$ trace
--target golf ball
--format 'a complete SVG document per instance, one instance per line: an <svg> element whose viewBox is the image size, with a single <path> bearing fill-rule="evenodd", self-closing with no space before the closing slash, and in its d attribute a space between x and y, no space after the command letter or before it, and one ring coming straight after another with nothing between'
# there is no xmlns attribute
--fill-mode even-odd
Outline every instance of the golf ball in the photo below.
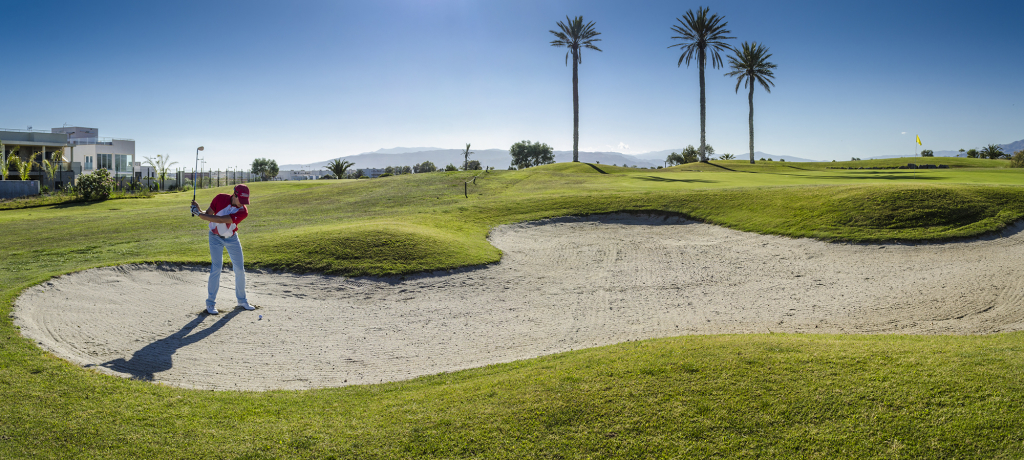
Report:
<svg viewBox="0 0 1024 460"><path fill-rule="evenodd" d="M262 320L262 315L259 315L259 316L258 320Z"/></svg>

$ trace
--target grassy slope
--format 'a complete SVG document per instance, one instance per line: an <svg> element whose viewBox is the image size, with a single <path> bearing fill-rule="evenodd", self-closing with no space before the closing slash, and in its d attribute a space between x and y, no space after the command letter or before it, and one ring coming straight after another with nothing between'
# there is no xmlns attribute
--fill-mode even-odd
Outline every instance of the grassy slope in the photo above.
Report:
<svg viewBox="0 0 1024 460"><path fill-rule="evenodd" d="M308 457L607 457L705 456L710 457L1020 457L1024 451L1021 404L1022 334L979 337L824 336L766 335L687 337L623 344L390 384L300 392L237 393L187 391L105 376L72 366L43 352L20 337L7 316L18 291L56 274L97 266L142 261L202 262L207 258L201 224L187 216L188 195L171 194L145 199L0 211L5 244L0 267L0 458L35 457ZM248 260L265 266L353 274L395 273L487 263L501 256L483 237L493 225L552 216L625 210L674 211L743 230L844 240L921 239L976 235L1024 217L1024 171L970 168L993 163L970 159L954 170L898 171L830 170L826 164L720 162L716 165L686 165L660 171L564 164L516 172L496 171L480 176L468 200L461 195L467 173L403 176L379 180L253 184L253 216L242 225Z"/></svg>

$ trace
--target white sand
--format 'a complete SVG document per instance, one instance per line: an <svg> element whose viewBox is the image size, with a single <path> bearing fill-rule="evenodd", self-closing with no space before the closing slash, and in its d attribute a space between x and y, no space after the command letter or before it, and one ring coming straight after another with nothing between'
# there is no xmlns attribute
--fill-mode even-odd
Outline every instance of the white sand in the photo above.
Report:
<svg viewBox="0 0 1024 460"><path fill-rule="evenodd" d="M207 273L204 267L138 265L89 270L60 277L30 289L17 299L14 312L22 333L56 355L106 373L189 388L223 390L301 389L392 381L631 340L690 334L793 332L835 333L977 334L1024 329L1024 233L1020 224L998 236L966 242L914 245L851 245L750 234L673 218L615 215L585 218L564 218L495 228L489 240L505 252L501 262L487 267L398 278L352 278L258 272L248 273L248 298L261 308L252 312L234 309L233 274L222 274L218 316L203 315Z"/></svg>

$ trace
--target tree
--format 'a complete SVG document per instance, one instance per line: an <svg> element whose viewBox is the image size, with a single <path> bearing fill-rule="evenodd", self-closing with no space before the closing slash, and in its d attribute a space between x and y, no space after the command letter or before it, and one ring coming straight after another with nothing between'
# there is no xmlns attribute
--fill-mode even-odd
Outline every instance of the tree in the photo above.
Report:
<svg viewBox="0 0 1024 460"><path fill-rule="evenodd" d="M685 61L688 66L696 54L699 71L700 102L701 142L699 153L700 161L707 161L705 150L706 142L705 138L706 126L705 67L710 53L713 68L719 68L723 66L721 57L718 53L733 49L723 41L736 38L727 36L731 32L725 28L727 24L722 17L715 14L708 16L709 8L699 8L696 14L690 9L682 18L677 18L681 25L672 26L672 30L680 35L671 38L683 41L672 45L668 48L679 46L682 52L677 64L677 68Z"/></svg>
<svg viewBox="0 0 1024 460"><path fill-rule="evenodd" d="M9 173L8 168L8 159L6 155L6 147L1 138L0 141L0 169L3 169L0 172L0 176L4 180L6 180Z"/></svg>
<svg viewBox="0 0 1024 460"><path fill-rule="evenodd" d="M7 180L11 169L17 170L17 166L19 161L18 153L20 150L20 145L13 148L8 156L4 158L2 165L2 172L3 180Z"/></svg>
<svg viewBox="0 0 1024 460"><path fill-rule="evenodd" d="M515 143L510 149L510 154L512 158L511 164L518 169L523 169L535 166L554 163L554 158L553 149L545 143L534 143L528 140Z"/></svg>
<svg viewBox="0 0 1024 460"><path fill-rule="evenodd" d="M683 148L682 156L684 160L683 164L687 163L691 163L699 161L699 152L693 145L688 145L684 150Z"/></svg>
<svg viewBox="0 0 1024 460"><path fill-rule="evenodd" d="M410 166L406 165L407 166L402 166L399 168L400 174L412 174L412 169Z"/></svg>
<svg viewBox="0 0 1024 460"><path fill-rule="evenodd" d="M463 150L464 160L464 164L463 169L465 169L468 164L469 160L468 159L471 154L475 153L470 151L470 143L467 143L464 152Z"/></svg>
<svg viewBox="0 0 1024 460"><path fill-rule="evenodd" d="M332 173L336 178L343 178L350 167L355 164L346 160L334 159L326 166Z"/></svg>
<svg viewBox="0 0 1024 460"><path fill-rule="evenodd" d="M719 158L721 160L731 160L735 159L735 156L733 154L729 153L724 153L726 154L722 154ZM753 162L752 158L751 161Z"/></svg>
<svg viewBox="0 0 1024 460"><path fill-rule="evenodd" d="M960 156L959 154L964 154L965 150L961 148L960 150L959 148L959 151L958 157Z"/></svg>
<svg viewBox="0 0 1024 460"><path fill-rule="evenodd" d="M432 162L428 161L424 161L423 163L417 164L413 166L413 172L418 173L433 172L437 170L437 168Z"/></svg>
<svg viewBox="0 0 1024 460"><path fill-rule="evenodd" d="M268 181L277 176L279 172L279 168L276 160L262 158L258 158L253 161L251 168L251 173L259 177L264 181Z"/></svg>
<svg viewBox="0 0 1024 460"><path fill-rule="evenodd" d="M1001 158L1003 155L1003 151L1001 147L993 144L990 144L985 147L981 149L979 153L982 158L995 159Z"/></svg>
<svg viewBox="0 0 1024 460"><path fill-rule="evenodd" d="M668 166L672 166L684 164L686 163L685 158L680 154L675 152L671 152L666 158L666 162Z"/></svg>
<svg viewBox="0 0 1024 460"><path fill-rule="evenodd" d="M357 179L365 176L365 172L361 169L357 169L354 174L354 176L353 178Z"/></svg>
<svg viewBox="0 0 1024 460"><path fill-rule="evenodd" d="M477 160L472 160L467 163L467 164L464 170L481 170L483 169L479 161Z"/></svg>
<svg viewBox="0 0 1024 460"><path fill-rule="evenodd" d="M753 99L755 83L760 84L769 94L774 84L772 80L774 76L772 70L778 66L768 61L772 55L768 53L769 49L762 44L743 42L740 49L734 50L735 56L728 56L733 71L725 75L738 78L734 92L738 93L741 82L745 88L749 87L748 99L749 109L748 121L749 125L749 159L751 164L755 164L754 155L754 110Z"/></svg>
<svg viewBox="0 0 1024 460"><path fill-rule="evenodd" d="M980 154L977 150L972 148L966 151L966 156L969 158L979 158Z"/></svg>
<svg viewBox="0 0 1024 460"><path fill-rule="evenodd" d="M920 152L921 157L934 157L934 153L933 151L929 149L925 149Z"/></svg>
<svg viewBox="0 0 1024 460"><path fill-rule="evenodd" d="M383 175L384 174L393 175L395 174L395 170L394 167L390 166L386 166L384 169Z"/></svg>
<svg viewBox="0 0 1024 460"><path fill-rule="evenodd" d="M445 167L444 171L457 171L458 169L457 167L450 163Z"/></svg>
<svg viewBox="0 0 1024 460"><path fill-rule="evenodd" d="M566 64L567 66L570 54L573 60L573 75L572 79L573 89L574 128L573 139L573 162L579 162L578 154L579 126L578 66L581 62L581 48L587 48L603 52L593 44L602 39L594 38L601 33L594 30L594 22L590 22L584 25L582 16L578 16L571 20L567 17L568 26L560 20L557 24L562 32L548 31L558 38L550 43L552 47L567 47Z"/></svg>
<svg viewBox="0 0 1024 460"><path fill-rule="evenodd" d="M163 189L164 181L166 180L169 173L170 166L178 163L176 162L172 162L168 163L169 155L165 156L158 154L156 158L143 157L147 165L154 169L158 181L159 181L161 190Z"/></svg>

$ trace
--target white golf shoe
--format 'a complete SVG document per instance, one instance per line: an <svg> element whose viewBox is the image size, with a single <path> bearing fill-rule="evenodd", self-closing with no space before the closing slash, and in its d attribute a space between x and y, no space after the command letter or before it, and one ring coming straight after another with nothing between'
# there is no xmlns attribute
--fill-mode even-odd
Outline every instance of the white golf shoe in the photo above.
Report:
<svg viewBox="0 0 1024 460"><path fill-rule="evenodd" d="M206 308L207 313L211 315L215 315L219 314L218 310L213 306L207 306L207 310Z"/></svg>
<svg viewBox="0 0 1024 460"><path fill-rule="evenodd" d="M248 302L240 304L237 306L243 308L246 310L250 311L255 310L255 307L251 306Z"/></svg>

